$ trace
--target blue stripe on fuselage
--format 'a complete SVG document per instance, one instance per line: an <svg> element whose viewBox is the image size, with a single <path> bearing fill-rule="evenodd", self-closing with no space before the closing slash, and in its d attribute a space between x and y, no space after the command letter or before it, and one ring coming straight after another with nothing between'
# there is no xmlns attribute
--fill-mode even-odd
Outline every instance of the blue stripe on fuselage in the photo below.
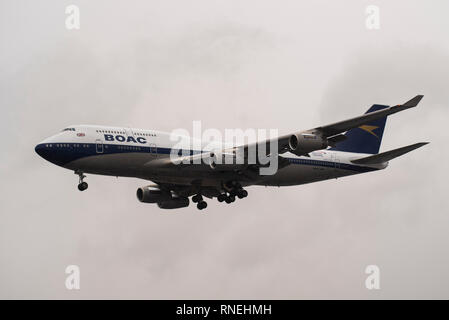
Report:
<svg viewBox="0 0 449 320"><path fill-rule="evenodd" d="M55 164L63 167L73 161L83 158L93 156L98 156L104 154L135 153L144 153L162 155L169 155L173 148L166 148L143 146L137 146L110 144L102 144L102 152L97 152L97 147L101 146L94 143L48 143L35 146L35 151L43 158ZM286 158L290 163L294 164L333 168L354 171L362 173L379 170L375 168L366 167L343 163L312 159L292 158ZM201 151L184 149L176 151L185 155L189 155L201 153Z"/></svg>

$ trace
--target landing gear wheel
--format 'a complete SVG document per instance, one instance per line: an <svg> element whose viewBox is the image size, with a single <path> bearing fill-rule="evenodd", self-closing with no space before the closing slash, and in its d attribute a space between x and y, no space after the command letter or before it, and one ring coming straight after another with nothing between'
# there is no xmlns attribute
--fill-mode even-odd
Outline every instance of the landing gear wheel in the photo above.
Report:
<svg viewBox="0 0 449 320"><path fill-rule="evenodd" d="M200 194L196 194L198 195L194 195L192 198L192 200L194 203L198 203L201 202L203 198L202 197Z"/></svg>
<svg viewBox="0 0 449 320"><path fill-rule="evenodd" d="M206 208L207 207L207 203L205 201L201 201L197 203L197 208L200 210L202 210Z"/></svg>
<svg viewBox="0 0 449 320"><path fill-rule="evenodd" d="M240 199L244 198L248 196L248 192L246 190L242 189L238 191L237 195L239 199Z"/></svg>
<svg viewBox="0 0 449 320"><path fill-rule="evenodd" d="M88 184L82 180L86 177L81 171L75 171L75 175L76 173L79 177L79 181L78 188L79 191L83 191L87 189L88 188Z"/></svg>
<svg viewBox="0 0 449 320"><path fill-rule="evenodd" d="M79 191L83 191L87 189L88 188L88 184L86 182L82 182L78 184L78 187Z"/></svg>
<svg viewBox="0 0 449 320"><path fill-rule="evenodd" d="M220 203L221 202L225 201L227 197L226 194L221 194L219 195L218 195L217 199Z"/></svg>
<svg viewBox="0 0 449 320"><path fill-rule="evenodd" d="M229 204L235 201L235 196L227 196L225 200L225 202Z"/></svg>

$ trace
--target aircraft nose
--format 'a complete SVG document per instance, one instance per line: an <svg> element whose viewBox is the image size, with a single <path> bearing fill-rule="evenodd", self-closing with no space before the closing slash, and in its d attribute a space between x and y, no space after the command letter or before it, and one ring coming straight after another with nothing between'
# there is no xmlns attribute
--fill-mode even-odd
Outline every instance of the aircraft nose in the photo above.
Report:
<svg viewBox="0 0 449 320"><path fill-rule="evenodd" d="M46 160L56 164L59 164L61 155L57 149L56 151L53 144L45 143L39 143L35 148L35 152L40 156Z"/></svg>
<svg viewBox="0 0 449 320"><path fill-rule="evenodd" d="M48 147L46 147L46 145L42 143L41 143L35 146L35 152L40 156L45 159L49 158L48 157Z"/></svg>
<svg viewBox="0 0 449 320"><path fill-rule="evenodd" d="M76 159L76 155L73 151L72 147L67 143L53 143L44 141L35 146L35 152L40 156L46 160L56 165L63 166L67 163L75 159Z"/></svg>
<svg viewBox="0 0 449 320"><path fill-rule="evenodd" d="M42 156L42 155L44 148L43 144L38 144L37 146L36 144L35 151L35 152L41 156Z"/></svg>

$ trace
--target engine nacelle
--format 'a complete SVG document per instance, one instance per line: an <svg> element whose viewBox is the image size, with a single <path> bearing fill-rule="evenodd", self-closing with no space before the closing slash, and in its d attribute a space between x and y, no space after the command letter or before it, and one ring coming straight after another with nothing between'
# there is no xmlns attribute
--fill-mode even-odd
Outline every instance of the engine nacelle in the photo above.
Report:
<svg viewBox="0 0 449 320"><path fill-rule="evenodd" d="M176 209L185 207L189 206L189 198L185 197L177 197L173 198L169 199L171 200L162 201L157 203L158 207L162 209Z"/></svg>
<svg viewBox="0 0 449 320"><path fill-rule="evenodd" d="M139 188L138 188L136 193L137 197L140 202L149 203L157 203L162 201L166 201L171 199L171 195L170 192L164 191L159 189L159 188L152 186L147 186Z"/></svg>
<svg viewBox="0 0 449 320"><path fill-rule="evenodd" d="M315 134L303 133L299 133L291 136L289 140L289 150L294 154L299 156L306 155L312 151L324 149L328 147L328 143L327 139L324 139L320 136Z"/></svg>

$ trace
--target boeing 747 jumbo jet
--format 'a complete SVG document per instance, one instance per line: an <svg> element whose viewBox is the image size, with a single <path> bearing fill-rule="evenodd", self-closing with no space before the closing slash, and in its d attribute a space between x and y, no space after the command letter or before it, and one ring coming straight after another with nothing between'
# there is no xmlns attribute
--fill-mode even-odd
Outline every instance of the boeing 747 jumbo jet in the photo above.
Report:
<svg viewBox="0 0 449 320"><path fill-rule="evenodd" d="M78 189L83 192L88 186L84 179L86 174L95 174L126 177L135 177L152 181L153 185L144 186L137 189L137 200L146 203L156 203L161 209L175 209L189 206L189 196L201 211L208 205L203 198L217 198L219 202L233 203L236 198L244 198L249 194L244 188L252 185L267 186L285 186L298 185L384 169L390 160L423 146L426 142L418 143L381 153L379 151L387 116L417 106L423 96L419 95L404 104L394 106L374 105L363 115L331 124L270 139L257 143L258 147L263 145L263 155L270 159L268 163L260 160L250 161L250 151L254 149L254 144L244 144L240 146L224 147L220 150L202 147L194 148L191 140L173 139L173 134L156 131L118 127L87 125L76 125L68 127L38 144L34 149L41 157L57 165L75 172L79 177ZM277 166L273 174L261 174L261 169L266 168L275 159ZM186 141L180 144L179 140Z"/></svg>

